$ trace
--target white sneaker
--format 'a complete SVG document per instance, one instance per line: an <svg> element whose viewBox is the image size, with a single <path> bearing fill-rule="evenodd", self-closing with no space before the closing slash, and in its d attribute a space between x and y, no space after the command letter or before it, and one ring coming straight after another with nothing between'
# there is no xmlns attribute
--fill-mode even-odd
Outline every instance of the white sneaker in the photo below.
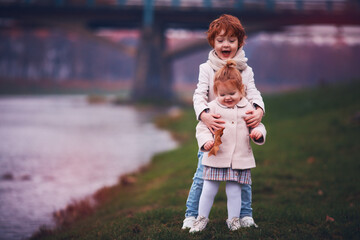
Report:
<svg viewBox="0 0 360 240"><path fill-rule="evenodd" d="M183 230L185 229L189 229L193 227L195 220L196 220L194 216L189 216L191 217L187 217L184 219L182 228Z"/></svg>
<svg viewBox="0 0 360 240"><path fill-rule="evenodd" d="M198 216L192 227L189 232L192 233L199 232L204 230L209 220L208 218L202 216Z"/></svg>
<svg viewBox="0 0 360 240"><path fill-rule="evenodd" d="M240 221L241 225L241 227L251 227L253 226L257 228L259 226L253 221L255 220L251 217L249 216L245 216L247 217L243 217Z"/></svg>
<svg viewBox="0 0 360 240"><path fill-rule="evenodd" d="M232 218L231 220L227 219L226 222L228 227L231 231L235 231L241 228L240 219L237 217Z"/></svg>

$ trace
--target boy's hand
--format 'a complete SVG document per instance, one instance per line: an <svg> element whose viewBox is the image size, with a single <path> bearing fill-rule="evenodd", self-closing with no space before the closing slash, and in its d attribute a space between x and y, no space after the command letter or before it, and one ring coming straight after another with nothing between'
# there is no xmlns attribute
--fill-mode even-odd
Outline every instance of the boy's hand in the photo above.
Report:
<svg viewBox="0 0 360 240"><path fill-rule="evenodd" d="M220 119L221 117L221 115L217 114L213 114L203 111L200 115L200 119L209 129L212 133L213 134L215 134L215 131L225 127L222 124L226 123L224 121Z"/></svg>
<svg viewBox="0 0 360 240"><path fill-rule="evenodd" d="M209 141L205 143L203 147L206 151L209 151L214 145L214 141Z"/></svg>
<svg viewBox="0 0 360 240"><path fill-rule="evenodd" d="M248 127L254 128L258 126L260 123L262 119L264 113L262 109L259 107L255 110L249 110L245 113L250 115L244 118L244 119L246 122Z"/></svg>
<svg viewBox="0 0 360 240"><path fill-rule="evenodd" d="M253 130L250 134L251 135L249 135L252 139L257 140L261 138L263 136L261 132L257 130Z"/></svg>

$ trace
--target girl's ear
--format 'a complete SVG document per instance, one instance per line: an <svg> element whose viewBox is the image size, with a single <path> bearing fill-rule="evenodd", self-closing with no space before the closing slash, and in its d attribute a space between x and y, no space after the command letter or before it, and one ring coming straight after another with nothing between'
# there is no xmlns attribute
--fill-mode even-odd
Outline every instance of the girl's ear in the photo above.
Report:
<svg viewBox="0 0 360 240"><path fill-rule="evenodd" d="M240 91L243 97L246 97L245 87L243 83L241 86L241 91Z"/></svg>

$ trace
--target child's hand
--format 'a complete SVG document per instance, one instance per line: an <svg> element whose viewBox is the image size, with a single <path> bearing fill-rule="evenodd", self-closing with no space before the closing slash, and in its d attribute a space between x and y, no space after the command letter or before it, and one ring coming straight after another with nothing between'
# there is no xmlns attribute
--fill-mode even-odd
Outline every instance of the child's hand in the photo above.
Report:
<svg viewBox="0 0 360 240"><path fill-rule="evenodd" d="M250 134L251 135L249 135L252 139L257 140L261 138L263 136L261 132L257 130L253 130Z"/></svg>
<svg viewBox="0 0 360 240"><path fill-rule="evenodd" d="M215 134L215 131L225 127L222 124L226 123L224 121L219 118L222 117L218 114L214 114L208 113L204 111L200 114L200 119L209 129L212 133L213 134Z"/></svg>
<svg viewBox="0 0 360 240"><path fill-rule="evenodd" d="M262 119L264 113L262 109L259 107L255 110L249 110L245 113L250 115L244 118L244 119L246 122L248 127L254 128L258 126L260 123Z"/></svg>
<svg viewBox="0 0 360 240"><path fill-rule="evenodd" d="M214 141L211 140L211 141L206 142L203 147L206 151L209 151L214 145Z"/></svg>

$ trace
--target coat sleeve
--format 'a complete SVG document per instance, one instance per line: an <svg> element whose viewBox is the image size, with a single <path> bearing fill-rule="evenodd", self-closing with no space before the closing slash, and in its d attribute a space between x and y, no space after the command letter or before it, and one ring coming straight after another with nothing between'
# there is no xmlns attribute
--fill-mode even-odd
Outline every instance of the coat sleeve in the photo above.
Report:
<svg viewBox="0 0 360 240"><path fill-rule="evenodd" d="M201 64L199 68L199 76L198 83L193 96L193 104L197 120L200 120L199 117L202 112L206 109L208 108L209 91L210 83L209 84L210 78L209 73L206 69L206 65L205 64Z"/></svg>
<svg viewBox="0 0 360 240"><path fill-rule="evenodd" d="M214 140L212 133L210 131L205 124L201 121L199 121L196 127L196 137L198 144L199 148L201 151L205 151L203 148L204 144L208 141Z"/></svg>
<svg viewBox="0 0 360 240"><path fill-rule="evenodd" d="M262 108L265 114L265 107L261 94L257 89L255 85L254 74L252 68L248 66L243 72L242 78L247 80L246 83L246 97L251 104L255 104Z"/></svg>
<svg viewBox="0 0 360 240"><path fill-rule="evenodd" d="M260 131L262 133L263 137L258 140L256 140L252 139L253 142L258 145L263 145L265 143L266 137L267 132L265 127L261 122L258 126L252 129L251 130L251 131L256 130Z"/></svg>
<svg viewBox="0 0 360 240"><path fill-rule="evenodd" d="M214 140L214 136L213 135L206 125L201 121L199 121L196 127L196 136L199 148L201 151L205 151L203 148L204 144L208 141ZM208 104L209 112L214 113L216 113L217 112L216 107L216 101L214 100Z"/></svg>

